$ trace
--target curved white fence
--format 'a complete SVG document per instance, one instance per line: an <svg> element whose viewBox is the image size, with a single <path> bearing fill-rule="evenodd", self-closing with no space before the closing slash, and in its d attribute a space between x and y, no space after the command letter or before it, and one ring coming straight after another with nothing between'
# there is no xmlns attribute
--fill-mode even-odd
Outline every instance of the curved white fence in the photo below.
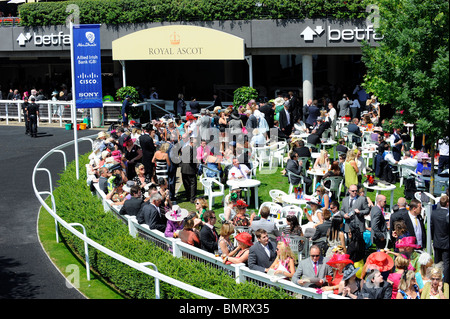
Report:
<svg viewBox="0 0 450 319"><path fill-rule="evenodd" d="M303 296L318 299L348 299L330 292L318 292L317 289L301 287L288 280L271 281L271 277L262 272L251 270L243 264L225 265L220 257L216 257L212 254L182 242L180 239L166 238L162 232L155 230L150 230L147 225L138 223L135 216L119 215L120 206L113 205L111 200L106 199L106 194L94 183L97 195L102 201L104 209L114 213L128 225L130 236L143 236L165 250L171 252L175 258L192 258L221 269L234 278L238 284L245 281L251 281L261 286L270 287L274 286L293 294L299 294ZM67 164L66 154L63 149L75 143L71 141L55 148L46 153L37 163L33 171L32 180L33 188L36 196L42 205L55 219L56 240L59 241L58 234L58 224L64 227L77 237L85 242L87 276L89 281L89 254L88 250L90 246L131 267L155 278L156 298L159 298L159 280L203 297L210 299L224 299L224 297L206 291L159 273L154 265L150 263L138 263L122 256L90 239L83 226L77 223L71 224L60 218L56 213L57 209L53 195L51 175L47 168L41 167L46 159L56 153L62 153L65 168ZM35 178L38 171L48 172L50 191L39 191L36 187ZM48 206L42 195L50 195L52 202L52 207ZM96 135L78 139L78 141L88 141L92 142ZM148 264L156 269L154 270L147 268ZM81 227L83 232L78 231L75 227Z"/></svg>

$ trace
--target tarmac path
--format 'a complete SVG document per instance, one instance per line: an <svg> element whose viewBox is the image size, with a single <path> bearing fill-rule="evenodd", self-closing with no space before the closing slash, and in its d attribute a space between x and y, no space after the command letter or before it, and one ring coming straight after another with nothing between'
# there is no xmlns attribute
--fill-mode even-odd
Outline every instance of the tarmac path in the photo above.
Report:
<svg viewBox="0 0 450 319"><path fill-rule="evenodd" d="M3 125L4 121L0 126L0 229L0 299L84 299L85 297L75 289L66 287L66 280L51 262L40 244L37 229L38 214L41 206L33 191L32 182L32 172L38 160L52 148L74 139L74 131L49 124L42 124L38 130L38 138L32 138L25 134L24 125ZM62 154L54 154L45 161L43 166L51 170L53 189L59 176L56 174L64 168ZM44 173L39 172L36 176L36 183L38 191L45 191L49 190L48 179ZM91 144L85 141L79 143L79 154L83 154L91 150ZM78 138L98 133L98 129L78 130ZM74 146L66 148L67 162L74 161Z"/></svg>

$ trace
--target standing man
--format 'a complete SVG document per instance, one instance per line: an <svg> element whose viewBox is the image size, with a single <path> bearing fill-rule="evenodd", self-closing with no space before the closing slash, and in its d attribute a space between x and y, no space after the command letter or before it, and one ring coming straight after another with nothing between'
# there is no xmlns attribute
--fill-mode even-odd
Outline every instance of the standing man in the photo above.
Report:
<svg viewBox="0 0 450 319"><path fill-rule="evenodd" d="M410 209L403 212L398 218L404 220L409 234L416 237L416 243L422 247L426 244L426 232L423 219L421 215L422 206L420 201L415 199L411 199L409 206Z"/></svg>
<svg viewBox="0 0 450 319"><path fill-rule="evenodd" d="M25 133L26 135L30 134L30 124L29 119L27 114L28 104L29 106L28 97L24 97L24 102L22 103L22 107L23 117L25 125L26 132Z"/></svg>
<svg viewBox="0 0 450 319"><path fill-rule="evenodd" d="M312 104L312 99L309 99L305 105L303 106L302 111L302 118L304 123L306 123L306 121L309 115L309 108Z"/></svg>
<svg viewBox="0 0 450 319"><path fill-rule="evenodd" d="M329 103L328 104L328 116L330 119L331 125L330 123L331 133L331 138L334 139L336 135L336 129L337 113L332 102L331 102Z"/></svg>
<svg viewBox="0 0 450 319"><path fill-rule="evenodd" d="M219 236L214 226L216 219L215 212L211 210L207 210L203 215L204 220L205 222L202 227L200 231L200 235L201 249L202 249L213 254L215 250L218 250L218 242Z"/></svg>
<svg viewBox="0 0 450 319"><path fill-rule="evenodd" d="M122 126L125 128L129 127L128 126L128 120L129 112L131 105L131 96L129 95L127 95L124 100L122 104L121 112L122 116Z"/></svg>
<svg viewBox="0 0 450 319"><path fill-rule="evenodd" d="M145 169L145 173L149 175L150 177L153 176L153 169L154 165L152 162L153 157L156 150L156 148L153 140L150 135L150 131L153 129L151 123L147 123L144 127L144 134L142 134L139 138L139 144L142 150L143 155L142 159L142 163L144 164Z"/></svg>
<svg viewBox="0 0 450 319"><path fill-rule="evenodd" d="M438 174L441 174L442 171L449 168L449 145L448 140L446 143L444 139L440 139L438 142L439 160L438 170Z"/></svg>
<svg viewBox="0 0 450 319"><path fill-rule="evenodd" d="M318 245L312 245L310 249L310 258L303 259L299 263L296 271L292 278L292 280L295 284L313 288L318 288L322 287L325 282L326 284L326 277L327 275L331 276L333 272L331 267L326 264L326 260L321 255L321 251Z"/></svg>
<svg viewBox="0 0 450 319"><path fill-rule="evenodd" d="M431 220L430 224L431 228L431 234L433 242L434 254L434 262L437 263L443 261L444 267L443 273L444 275L444 282L449 283L450 281L449 260L450 262L449 232L450 234L449 225L449 199L447 195L442 195L440 199L440 206L432 211L431 216Z"/></svg>
<svg viewBox="0 0 450 319"><path fill-rule="evenodd" d="M185 115L186 111L186 103L184 99L184 96L181 92L179 95L178 93L178 98L176 104L176 111L177 113L180 117Z"/></svg>
<svg viewBox="0 0 450 319"><path fill-rule="evenodd" d="M342 203L342 212L344 213L345 225L345 232L349 232L349 224L354 223L358 226L362 234L365 230L365 216L369 214L370 211L367 200L365 196L358 196L358 190L357 185L354 184L349 186L349 195L343 198Z"/></svg>
<svg viewBox="0 0 450 319"><path fill-rule="evenodd" d="M286 137L287 138L289 137L292 131L292 125L291 116L288 109L288 105L287 102L284 106L283 111L282 109L279 113L279 127L281 131Z"/></svg>
<svg viewBox="0 0 450 319"><path fill-rule="evenodd" d="M354 103L348 98L349 97L345 94L343 94L343 98L339 101L337 105L337 109L339 110L339 117L344 117L348 115L349 115L349 106Z"/></svg>
<svg viewBox="0 0 450 319"><path fill-rule="evenodd" d="M188 141L181 150L181 168L182 182L185 189L186 200L192 203L194 203L196 197L197 185L197 164L195 160L193 138L189 138L189 136L187 136L183 139Z"/></svg>
<svg viewBox="0 0 450 319"><path fill-rule="evenodd" d="M269 237L267 231L263 229L258 229L255 233L258 242L249 248L248 266L251 270L255 270L267 273L267 272L277 256L275 248L273 244L269 241Z"/></svg>
<svg viewBox="0 0 450 319"><path fill-rule="evenodd" d="M297 97L298 96L295 96L293 91L289 91L288 93L289 97L289 109L292 115L293 119L293 123L297 123L300 118L301 120L302 112L302 111L299 105L299 101Z"/></svg>
<svg viewBox="0 0 450 319"><path fill-rule="evenodd" d="M29 122L29 124L30 134L32 138L36 138L37 136L37 126L39 119L39 107L35 102L35 98L31 98L31 103L28 105L27 110L27 115Z"/></svg>
<svg viewBox="0 0 450 319"><path fill-rule="evenodd" d="M389 142L390 140L391 150L395 161L400 161L402 156L401 153L403 142L401 136L401 129L399 128L395 128L393 133L390 137Z"/></svg>
<svg viewBox="0 0 450 319"><path fill-rule="evenodd" d="M199 111L200 107L199 103L196 99L196 97L191 97L190 106L190 110L192 114L197 114Z"/></svg>
<svg viewBox="0 0 450 319"><path fill-rule="evenodd" d="M386 221L384 217L384 209L386 202L386 197L380 194L376 198L376 203L372 208L370 213L371 221L371 238L372 242L376 245L377 249L384 249L386 245L387 229Z"/></svg>

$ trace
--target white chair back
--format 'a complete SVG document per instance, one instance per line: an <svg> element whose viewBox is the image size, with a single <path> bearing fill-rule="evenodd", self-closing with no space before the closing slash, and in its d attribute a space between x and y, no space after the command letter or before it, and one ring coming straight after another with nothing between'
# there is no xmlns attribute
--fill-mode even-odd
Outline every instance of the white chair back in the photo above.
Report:
<svg viewBox="0 0 450 319"><path fill-rule="evenodd" d="M281 212L282 206L278 204L271 202L265 202L261 204L258 212L258 216L260 213L262 208L265 207L269 207L270 210L269 217L268 219L273 221L274 220L279 220L281 217Z"/></svg>
<svg viewBox="0 0 450 319"><path fill-rule="evenodd" d="M293 205L289 205L287 206L283 206L282 210L281 211L282 218L286 218L289 215L295 215L300 223L300 225L303 217L303 210L298 206Z"/></svg>

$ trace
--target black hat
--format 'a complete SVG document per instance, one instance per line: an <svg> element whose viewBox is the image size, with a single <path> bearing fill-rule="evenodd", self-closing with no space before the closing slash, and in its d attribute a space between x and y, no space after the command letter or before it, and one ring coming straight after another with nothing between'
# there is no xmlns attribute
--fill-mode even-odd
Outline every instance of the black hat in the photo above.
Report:
<svg viewBox="0 0 450 319"><path fill-rule="evenodd" d="M117 164L112 166L109 168L110 173L111 172L112 172L117 169L121 169L121 165L119 164Z"/></svg>

